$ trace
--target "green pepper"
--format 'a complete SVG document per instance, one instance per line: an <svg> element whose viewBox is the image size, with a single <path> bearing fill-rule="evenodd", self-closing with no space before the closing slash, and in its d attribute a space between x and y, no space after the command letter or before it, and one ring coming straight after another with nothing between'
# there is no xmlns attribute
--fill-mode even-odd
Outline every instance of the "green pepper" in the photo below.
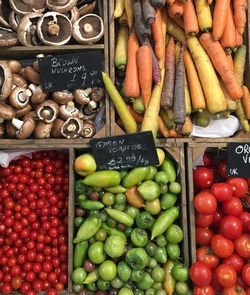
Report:
<svg viewBox="0 0 250 295"><path fill-rule="evenodd" d="M98 210L103 208L104 207L103 203L99 202L100 201L85 200L80 202L80 206L82 209L93 210Z"/></svg>
<svg viewBox="0 0 250 295"><path fill-rule="evenodd" d="M172 207L164 212L158 217L153 226L151 234L151 240L158 236L163 234L168 228L175 220L179 215L179 209L176 207Z"/></svg>
<svg viewBox="0 0 250 295"><path fill-rule="evenodd" d="M84 261L87 255L88 245L88 241L83 241L76 244L74 250L74 254L73 261L74 269L81 267L82 267Z"/></svg>
<svg viewBox="0 0 250 295"><path fill-rule="evenodd" d="M152 201L156 199L160 196L160 186L155 182L151 180L147 180L143 182L138 188L139 194L140 192L141 197L147 201Z"/></svg>
<svg viewBox="0 0 250 295"><path fill-rule="evenodd" d="M135 167L137 168L133 168L124 178L122 182L122 185L126 188L130 188L135 185L136 185L142 181L144 180L148 173L149 169L148 167Z"/></svg>
<svg viewBox="0 0 250 295"><path fill-rule="evenodd" d="M173 261L169 259L166 264L164 264L163 268L165 272L165 278L163 283L164 289L165 290L167 294L172 294L174 293L176 281L172 274L173 269L175 264L174 263Z"/></svg>
<svg viewBox="0 0 250 295"><path fill-rule="evenodd" d="M121 180L121 177L119 172L118 171L104 170L102 171L98 171L91 174L90 174L84 178L83 182L85 185L92 186L106 187L119 185Z"/></svg>
<svg viewBox="0 0 250 295"><path fill-rule="evenodd" d="M166 172L167 174L168 180L170 183L175 181L176 179L176 171L173 161L169 158L166 157L162 164L161 169L161 170Z"/></svg>
<svg viewBox="0 0 250 295"><path fill-rule="evenodd" d="M124 193L128 190L127 189L120 185L116 185L118 186L105 187L105 190L111 193L117 194L118 193Z"/></svg>
<svg viewBox="0 0 250 295"><path fill-rule="evenodd" d="M124 233L119 230L115 228L110 227L104 223L102 225L102 229L104 229L108 235L119 235L126 241L127 239Z"/></svg>
<svg viewBox="0 0 250 295"><path fill-rule="evenodd" d="M75 191L76 195L85 194L87 188L85 184L84 184L82 179L78 180L75 182Z"/></svg>
<svg viewBox="0 0 250 295"><path fill-rule="evenodd" d="M110 209L105 209L109 216L118 222L123 224L129 227L132 226L132 225L134 222L133 218L131 216L124 212L118 211L120 210Z"/></svg>
<svg viewBox="0 0 250 295"><path fill-rule="evenodd" d="M98 275L98 269L93 270L92 272L88 273L88 274L83 284L86 284L87 285L92 283L98 280L99 276Z"/></svg>
<svg viewBox="0 0 250 295"><path fill-rule="evenodd" d="M87 240L94 236L101 226L102 222L102 221L99 217L93 216L89 216L80 227L77 232L76 238L72 241L75 243L78 243L82 241Z"/></svg>

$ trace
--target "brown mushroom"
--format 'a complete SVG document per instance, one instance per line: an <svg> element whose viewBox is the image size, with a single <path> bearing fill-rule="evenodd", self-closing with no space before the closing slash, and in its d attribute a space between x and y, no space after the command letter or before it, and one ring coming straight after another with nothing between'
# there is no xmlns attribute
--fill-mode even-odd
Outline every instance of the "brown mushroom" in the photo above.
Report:
<svg viewBox="0 0 250 295"><path fill-rule="evenodd" d="M96 1L93 1L93 2L81 5L80 3L80 5L78 9L79 9L80 16L85 16L83 15L89 14L93 12L96 6Z"/></svg>
<svg viewBox="0 0 250 295"><path fill-rule="evenodd" d="M79 111L75 106L73 101L69 102L68 101L67 105L61 105L59 111L59 115L61 119L66 120L71 117L76 117L78 116L80 112Z"/></svg>
<svg viewBox="0 0 250 295"><path fill-rule="evenodd" d="M31 105L29 105L29 104L24 107L25 108L19 109L15 109L15 117L18 118L23 117L29 113L30 113L32 108Z"/></svg>
<svg viewBox="0 0 250 295"><path fill-rule="evenodd" d="M92 91L91 87L86 89L78 89L74 90L74 93L73 93L75 101L79 104L82 105L86 105L90 102L90 98L89 96Z"/></svg>
<svg viewBox="0 0 250 295"><path fill-rule="evenodd" d="M52 129L51 132L51 137L56 138L62 138L61 127L63 126L64 122L64 121L59 118L57 118L53 123Z"/></svg>
<svg viewBox="0 0 250 295"><path fill-rule="evenodd" d="M28 89L21 87L18 86L13 89L9 97L9 102L11 106L18 109L22 109L23 108L29 103L31 95L31 91Z"/></svg>
<svg viewBox="0 0 250 295"><path fill-rule="evenodd" d="M14 73L19 73L22 67L21 63L17 60L8 60L7 63L10 68L11 72Z"/></svg>
<svg viewBox="0 0 250 295"><path fill-rule="evenodd" d="M36 71L35 70L32 66L29 66L25 67L25 76L27 80L37 85L39 85L41 82L40 78L40 74Z"/></svg>
<svg viewBox="0 0 250 295"><path fill-rule="evenodd" d="M12 125L17 129L16 134L16 138L20 139L24 139L28 138L32 134L34 130L36 125L34 120L32 120L34 119L30 117L23 121L15 118L12 119Z"/></svg>
<svg viewBox="0 0 250 295"><path fill-rule="evenodd" d="M9 14L11 13L11 9L8 1L4 1L0 0L0 24L5 27L8 28L10 28L10 26L8 22Z"/></svg>
<svg viewBox="0 0 250 295"><path fill-rule="evenodd" d="M5 126L5 128L7 135L8 138L16 138L16 134L17 128L16 130L15 126L13 126L11 121L6 121Z"/></svg>
<svg viewBox="0 0 250 295"><path fill-rule="evenodd" d="M38 12L33 12L24 16L21 20L18 27L17 32L17 36L20 43L25 46L29 46L38 45L37 32L37 23L39 19L43 14Z"/></svg>
<svg viewBox="0 0 250 295"><path fill-rule="evenodd" d="M36 54L36 59L33 63L33 65L32 65L35 71L39 73L40 72L39 63L38 59L43 58L44 58L44 54L38 54L37 56Z"/></svg>
<svg viewBox="0 0 250 295"><path fill-rule="evenodd" d="M12 30L16 32L17 32L18 27L21 20L22 16L13 10L9 15L9 24Z"/></svg>
<svg viewBox="0 0 250 295"><path fill-rule="evenodd" d="M4 129L4 124L2 123L0 123L0 138L3 138L4 137L5 127Z"/></svg>
<svg viewBox="0 0 250 295"><path fill-rule="evenodd" d="M70 40L72 33L72 25L70 21L67 16L64 15L57 12L52 11L44 14L39 20L37 24L37 34L41 42L45 45L55 45L60 46L65 44Z"/></svg>
<svg viewBox="0 0 250 295"><path fill-rule="evenodd" d="M62 90L64 91L56 91L52 93L52 97L54 101L55 101L59 104L66 104L74 99L74 97L72 93L67 90Z"/></svg>
<svg viewBox="0 0 250 295"><path fill-rule="evenodd" d="M21 15L25 15L31 12L43 12L45 9L45 0L9 0L11 7L14 11Z"/></svg>
<svg viewBox="0 0 250 295"><path fill-rule="evenodd" d="M87 14L78 19L73 25L73 36L76 41L81 44L90 44L90 45L98 42L102 37L104 33L104 28L103 21L101 17L95 14Z"/></svg>
<svg viewBox="0 0 250 295"><path fill-rule="evenodd" d="M21 87L27 88L27 86L28 86L26 81L21 75L17 74L13 74L13 88L18 86Z"/></svg>
<svg viewBox="0 0 250 295"><path fill-rule="evenodd" d="M80 15L78 8L75 5L71 10L66 13L66 15L69 19L72 24L79 19Z"/></svg>
<svg viewBox="0 0 250 295"><path fill-rule="evenodd" d="M7 63L3 61L0 61L0 101L2 101L6 99L10 94L12 90L13 84L13 75Z"/></svg>
<svg viewBox="0 0 250 295"><path fill-rule="evenodd" d="M83 122L80 118L74 117L70 118L68 118L64 123L61 128L61 132L62 136L69 139L72 138L76 138L80 136L83 128Z"/></svg>
<svg viewBox="0 0 250 295"><path fill-rule="evenodd" d="M64 13L72 9L77 4L77 0L46 0L46 4L48 9L51 10L56 11L62 13Z"/></svg>
<svg viewBox="0 0 250 295"><path fill-rule="evenodd" d="M86 138L90 138L94 136L96 132L96 129L94 123L91 121L85 121L83 124L83 129L81 135L82 137Z"/></svg>
<svg viewBox="0 0 250 295"><path fill-rule="evenodd" d="M10 29L2 27L0 27L0 47L10 47L16 45L18 41L16 33Z"/></svg>
<svg viewBox="0 0 250 295"><path fill-rule="evenodd" d="M36 109L36 111L38 119L47 123L50 123L54 121L58 115L59 111L59 107L57 103L52 100L46 100L40 104Z"/></svg>
<svg viewBox="0 0 250 295"><path fill-rule="evenodd" d="M26 72L25 67L22 67L19 73L24 79L27 79L26 74Z"/></svg>
<svg viewBox="0 0 250 295"><path fill-rule="evenodd" d="M24 114L23 120L25 120L30 117L34 119L36 122L38 120L37 115L35 111L32 111L30 112L25 115Z"/></svg>
<svg viewBox="0 0 250 295"><path fill-rule="evenodd" d="M11 120L15 117L15 113L14 109L10 106L6 104L0 103L0 121L3 122L3 120Z"/></svg>
<svg viewBox="0 0 250 295"><path fill-rule="evenodd" d="M104 95L104 88L97 87L93 87L92 90L91 94L90 95L91 100L96 101L94 102L99 102L103 99Z"/></svg>
<svg viewBox="0 0 250 295"><path fill-rule="evenodd" d="M40 86L37 86L31 98L32 103L35 105L39 104L46 100L48 95L43 90L42 85L38 85Z"/></svg>
<svg viewBox="0 0 250 295"><path fill-rule="evenodd" d="M83 119L86 120L90 120L95 118L97 113L98 112L100 108L100 104L96 103L96 102L92 100L86 105L81 107L81 112L83 115Z"/></svg>
<svg viewBox="0 0 250 295"><path fill-rule="evenodd" d="M35 131L34 129L34 134L35 138L41 139L44 138L49 138L50 136L51 131L52 129L53 123L50 123L48 124L41 121L39 121L36 126Z"/></svg>

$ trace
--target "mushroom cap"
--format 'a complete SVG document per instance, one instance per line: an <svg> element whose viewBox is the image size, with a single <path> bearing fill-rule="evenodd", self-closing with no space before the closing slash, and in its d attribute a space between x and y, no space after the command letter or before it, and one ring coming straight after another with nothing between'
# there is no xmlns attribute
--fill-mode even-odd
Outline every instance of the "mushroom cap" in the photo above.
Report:
<svg viewBox="0 0 250 295"><path fill-rule="evenodd" d="M71 138L75 138L79 137L82 131L83 127L83 121L80 119L76 117L71 117L73 118L68 118L61 127L61 133L63 136L64 137L69 139Z"/></svg>
<svg viewBox="0 0 250 295"><path fill-rule="evenodd" d="M92 90L91 88L86 88L88 89L75 89L73 95L74 93L74 98L77 103L81 105L85 105L89 103L90 99L90 97L89 96Z"/></svg>
<svg viewBox="0 0 250 295"><path fill-rule="evenodd" d="M5 123L0 123L0 138L3 138L4 136L5 128L3 127L5 127L4 124Z"/></svg>
<svg viewBox="0 0 250 295"><path fill-rule="evenodd" d="M17 43L18 42L16 33L10 29L4 28L5 27L0 27L0 47L8 47L16 45Z"/></svg>
<svg viewBox="0 0 250 295"><path fill-rule="evenodd" d="M28 1L16 0L9 0L11 8L19 14L21 15L25 15L31 12L43 12L45 9L45 0L32 0Z"/></svg>
<svg viewBox="0 0 250 295"><path fill-rule="evenodd" d="M30 117L24 121L22 126L16 133L16 137L19 139L25 139L29 137L30 137L34 130L36 125L34 119Z"/></svg>
<svg viewBox="0 0 250 295"><path fill-rule="evenodd" d="M16 87L17 86L28 88L26 87L28 86L26 81L21 75L14 73L13 76L13 83Z"/></svg>
<svg viewBox="0 0 250 295"><path fill-rule="evenodd" d="M96 6L96 1L93 1L93 2L81 5L80 3L79 9L80 17L93 12Z"/></svg>
<svg viewBox="0 0 250 295"><path fill-rule="evenodd" d="M70 40L72 33L72 25L68 17L63 14L57 12L51 11L53 12L48 12L43 15L39 20L37 24L37 34L41 42L45 45L55 45L60 46L65 44ZM59 29L60 30L56 33L51 34L50 35L49 30L50 25L57 25Z"/></svg>
<svg viewBox="0 0 250 295"><path fill-rule="evenodd" d="M0 0L0 24L5 27L8 28L10 28L10 24L8 22L10 12L11 14L11 9L8 1L4 1Z"/></svg>
<svg viewBox="0 0 250 295"><path fill-rule="evenodd" d="M58 115L59 111L59 107L57 103L52 100L46 100L40 104L36 109L36 111L38 119L47 123L50 123L54 121Z"/></svg>
<svg viewBox="0 0 250 295"><path fill-rule="evenodd" d="M12 29L12 30L16 32L17 30L22 17L21 15L16 12L17 11L12 10L10 14L9 15L9 24Z"/></svg>
<svg viewBox="0 0 250 295"><path fill-rule="evenodd" d="M70 102L66 105L61 105L59 111L59 115L62 120L66 120L71 117L77 117L79 114L79 110L75 107L73 102L72 101Z"/></svg>
<svg viewBox="0 0 250 295"><path fill-rule="evenodd" d="M22 66L20 62L17 60L8 60L7 63L10 68L11 72L14 73L19 73L19 70L20 72Z"/></svg>
<svg viewBox="0 0 250 295"><path fill-rule="evenodd" d="M96 130L94 122L85 121L83 124L83 129L81 135L82 137L86 138L90 138L94 136L96 132Z"/></svg>
<svg viewBox="0 0 250 295"><path fill-rule="evenodd" d="M41 83L40 77L40 73L39 73L36 71L35 70L32 66L28 66L26 67L25 68L25 75L26 79L35 84L38 85Z"/></svg>
<svg viewBox="0 0 250 295"><path fill-rule="evenodd" d="M7 121L5 124L5 128L8 138L16 138L16 134L17 128L16 130L15 126L13 126L11 121Z"/></svg>
<svg viewBox="0 0 250 295"><path fill-rule="evenodd" d="M80 15L78 8L75 5L73 8L66 13L66 15L69 19L72 24L79 19Z"/></svg>
<svg viewBox="0 0 250 295"><path fill-rule="evenodd" d="M7 63L3 61L0 61L0 101L5 100L10 94L12 90L13 84L13 75Z"/></svg>
<svg viewBox="0 0 250 295"><path fill-rule="evenodd" d="M34 44L35 39L37 39L36 34L38 20L42 17L43 14L38 12L32 12L30 13L29 13L22 18L19 24L17 31L17 36L20 43L25 46L33 46Z"/></svg>
<svg viewBox="0 0 250 295"><path fill-rule="evenodd" d="M31 98L32 103L35 104L39 104L46 100L48 95L43 90L42 85L39 85L34 92Z"/></svg>
<svg viewBox="0 0 250 295"><path fill-rule="evenodd" d="M10 105L14 107L14 108L21 109L25 107L29 102L30 100L31 92L29 89L22 87L16 86L12 91L9 97L9 101Z"/></svg>
<svg viewBox="0 0 250 295"><path fill-rule="evenodd" d="M64 13L70 10L75 6L77 5L77 1L79 0L46 0L46 4L48 9L54 11L62 13Z"/></svg>
<svg viewBox="0 0 250 295"><path fill-rule="evenodd" d="M15 116L16 118L20 118L23 117L29 113L30 113L32 108L30 104L27 104L24 108L20 109L16 109L15 112Z"/></svg>
<svg viewBox="0 0 250 295"><path fill-rule="evenodd" d="M15 113L14 109L10 106L6 104L0 103L0 118L4 119L5 120L11 120L15 117Z"/></svg>
<svg viewBox="0 0 250 295"><path fill-rule="evenodd" d="M53 126L51 132L51 137L56 138L62 138L61 127L63 126L64 122L62 119L58 118L53 122Z"/></svg>
<svg viewBox="0 0 250 295"><path fill-rule="evenodd" d="M98 87L94 87L93 86L92 91L90 95L91 100L92 100L96 102L100 102L104 97L104 88Z"/></svg>
<svg viewBox="0 0 250 295"><path fill-rule="evenodd" d="M44 123L46 122L39 121L36 126L34 132L34 134L35 138L39 138L40 139L45 138L49 138L50 136L51 131L53 126L53 123L48 123L50 124Z"/></svg>
<svg viewBox="0 0 250 295"><path fill-rule="evenodd" d="M103 21L101 17L95 14L87 14L78 19L73 25L73 36L76 41L81 44L90 44L90 45L98 42L102 37L104 33L104 26Z"/></svg>
<svg viewBox="0 0 250 295"><path fill-rule="evenodd" d="M62 105L66 104L74 99L74 97L72 93L66 90L64 91L56 91L52 93L52 97L54 101L55 101L59 104L64 104Z"/></svg>

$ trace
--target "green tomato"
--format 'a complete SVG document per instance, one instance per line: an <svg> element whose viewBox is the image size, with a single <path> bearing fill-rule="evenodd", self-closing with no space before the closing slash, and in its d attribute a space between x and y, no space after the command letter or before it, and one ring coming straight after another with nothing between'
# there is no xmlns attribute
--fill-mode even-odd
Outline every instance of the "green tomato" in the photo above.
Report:
<svg viewBox="0 0 250 295"><path fill-rule="evenodd" d="M168 176L166 172L162 171L158 171L156 174L154 179L156 183L160 185L165 184L167 184L169 180L168 181Z"/></svg>
<svg viewBox="0 0 250 295"><path fill-rule="evenodd" d="M136 289L135 291L135 295L144 295L145 294L143 290Z"/></svg>
<svg viewBox="0 0 250 295"><path fill-rule="evenodd" d="M107 237L107 234L105 230L103 229L99 229L95 235L95 239L98 241L105 241Z"/></svg>
<svg viewBox="0 0 250 295"><path fill-rule="evenodd" d="M124 211L125 207L125 204L116 204L118 203L114 204L112 208L120 211Z"/></svg>
<svg viewBox="0 0 250 295"><path fill-rule="evenodd" d="M153 257L155 258L158 263L162 263L162 264L167 262L167 252L165 247L158 247L157 246L156 251Z"/></svg>
<svg viewBox="0 0 250 295"><path fill-rule="evenodd" d="M79 203L82 201L86 200L87 199L87 195L85 194L81 194L76 197L76 202Z"/></svg>
<svg viewBox="0 0 250 295"><path fill-rule="evenodd" d="M146 245L145 249L148 255L150 256L154 256L156 252L157 247L155 243L151 242L150 242Z"/></svg>
<svg viewBox="0 0 250 295"><path fill-rule="evenodd" d="M118 171L120 172L121 179L122 179L128 174L128 170L124 170L126 169Z"/></svg>
<svg viewBox="0 0 250 295"><path fill-rule="evenodd" d="M125 194L121 193L117 193L119 194L116 194L115 198L115 202L118 204L124 204L126 202L126 198Z"/></svg>
<svg viewBox="0 0 250 295"><path fill-rule="evenodd" d="M83 286L81 285L74 284L73 287L73 291L77 293L79 293L83 288Z"/></svg>
<svg viewBox="0 0 250 295"><path fill-rule="evenodd" d="M161 195L167 193L168 191L168 185L166 184L161 184L160 189L160 193Z"/></svg>
<svg viewBox="0 0 250 295"><path fill-rule="evenodd" d="M136 282L140 281L143 277L143 271L141 270L132 270L131 274L131 278L130 278L131 280Z"/></svg>
<svg viewBox="0 0 250 295"><path fill-rule="evenodd" d="M116 265L113 261L109 260L106 260L100 265L99 270L99 274L102 279L107 281L111 281L116 277L117 273L117 269Z"/></svg>
<svg viewBox="0 0 250 295"><path fill-rule="evenodd" d="M168 243L167 248L167 252L169 257L173 260L175 260L179 258L181 253L180 250L180 248L178 244L174 244Z"/></svg>
<svg viewBox="0 0 250 295"><path fill-rule="evenodd" d="M167 240L165 236L163 235L161 235L157 237L156 240L156 244L160 247L165 247L167 244Z"/></svg>
<svg viewBox="0 0 250 295"><path fill-rule="evenodd" d="M113 193L107 192L102 196L102 202L104 205L111 206L115 203L115 197Z"/></svg>
<svg viewBox="0 0 250 295"><path fill-rule="evenodd" d="M157 262L154 258L150 257L149 256L149 260L147 265L149 268L153 268L157 266Z"/></svg>
<svg viewBox="0 0 250 295"><path fill-rule="evenodd" d="M106 253L104 251L104 243L100 241L98 241L91 244L88 250L88 256L91 262L97 264L99 264L105 261L106 257Z"/></svg>
<svg viewBox="0 0 250 295"><path fill-rule="evenodd" d="M150 229L153 225L155 220L154 219L150 213L146 211L144 211L140 213L136 216L136 224L138 228L143 229Z"/></svg>
<svg viewBox="0 0 250 295"><path fill-rule="evenodd" d="M134 220L140 212L141 211L137 208L130 206L126 209L125 213L126 212L129 216L130 215Z"/></svg>
<svg viewBox="0 0 250 295"><path fill-rule="evenodd" d="M103 291L105 291L109 289L110 287L110 282L108 281L102 280L104 279L99 278L97 281L97 288Z"/></svg>
<svg viewBox="0 0 250 295"><path fill-rule="evenodd" d="M131 275L131 269L125 261L120 261L118 264L117 268L117 272L119 276L123 282L127 282L130 279Z"/></svg>
<svg viewBox="0 0 250 295"><path fill-rule="evenodd" d="M175 265L172 271L172 273L174 277L177 281L184 282L188 280L189 276L189 272L188 267L182 264L179 263Z"/></svg>
<svg viewBox="0 0 250 295"><path fill-rule="evenodd" d="M143 182L142 183L139 187L138 185L138 190L142 198L147 201L152 201L156 199L160 196L160 186L155 182L151 180L147 180Z"/></svg>
<svg viewBox="0 0 250 295"><path fill-rule="evenodd" d="M109 216L106 222L108 226L112 227L116 227L117 222L112 218L110 217Z"/></svg>
<svg viewBox="0 0 250 295"><path fill-rule="evenodd" d="M80 268L76 268L72 273L72 280L75 284L79 285L83 285L85 278L86 280L87 275L86 271L83 268L79 267Z"/></svg>
<svg viewBox="0 0 250 295"><path fill-rule="evenodd" d="M132 230L132 228L130 227L126 229L124 233L125 233L126 237L130 237Z"/></svg>
<svg viewBox="0 0 250 295"><path fill-rule="evenodd" d="M103 222L105 222L107 220L108 216L108 215L105 210L101 210L100 213L100 217Z"/></svg>
<svg viewBox="0 0 250 295"><path fill-rule="evenodd" d="M161 203L161 207L163 210L170 209L168 208L174 207L175 204L177 200L177 196L171 193L168 192L166 193L162 196L160 201Z"/></svg>
<svg viewBox="0 0 250 295"><path fill-rule="evenodd" d="M148 240L148 236L146 231L142 229L136 228L132 230L130 238L133 244L138 247L143 247L147 244Z"/></svg>
<svg viewBox="0 0 250 295"><path fill-rule="evenodd" d="M157 290L161 290L162 288L162 282L155 282L152 287L153 289Z"/></svg>
<svg viewBox="0 0 250 295"><path fill-rule="evenodd" d="M94 291L93 292L97 291L97 288L95 283L91 283L87 285L87 289L90 291Z"/></svg>
<svg viewBox="0 0 250 295"><path fill-rule="evenodd" d="M117 276L111 281L111 286L116 289L120 289L123 285L123 281Z"/></svg>
<svg viewBox="0 0 250 295"><path fill-rule="evenodd" d="M92 244L96 241L94 237L92 237L88 240L90 244Z"/></svg>
<svg viewBox="0 0 250 295"><path fill-rule="evenodd" d="M163 268L159 266L157 266L152 270L151 275L152 277L155 282L162 282L164 280L165 276L165 272Z"/></svg>
<svg viewBox="0 0 250 295"><path fill-rule="evenodd" d="M77 228L81 226L80 225L84 222L84 218L79 216L80 217L76 217L74 221L74 224Z"/></svg>
<svg viewBox="0 0 250 295"><path fill-rule="evenodd" d="M186 295L189 289L187 283L183 282L177 282L175 288L176 293L179 295Z"/></svg>
<svg viewBox="0 0 250 295"><path fill-rule="evenodd" d="M156 292L153 288L148 288L150 289L146 290L145 295L155 295L155 291Z"/></svg>
<svg viewBox="0 0 250 295"><path fill-rule="evenodd" d="M134 293L130 288L126 288L124 287L120 289L118 293L118 295L134 295Z"/></svg>
<svg viewBox="0 0 250 295"><path fill-rule="evenodd" d="M113 258L117 258L123 255L123 254L125 250L125 246L126 240L125 242L124 238L119 235L112 235L107 238L104 246L104 250L108 256L112 257Z"/></svg>
<svg viewBox="0 0 250 295"><path fill-rule="evenodd" d="M160 213L161 209L160 201L158 197L157 199L156 199L152 201L146 201L145 206L145 210L149 212L150 214L155 215L159 213Z"/></svg>
<svg viewBox="0 0 250 295"><path fill-rule="evenodd" d="M173 224L167 229L166 233L166 237L168 241L169 242L173 244L176 244L182 241L183 239L183 231L178 225L174 224Z"/></svg>
<svg viewBox="0 0 250 295"><path fill-rule="evenodd" d="M154 166L149 166L148 168L148 172L145 178L145 180L150 180L154 179L157 172L157 168Z"/></svg>
<svg viewBox="0 0 250 295"><path fill-rule="evenodd" d="M162 289L161 290L157 290L156 293L156 295L167 295L166 291Z"/></svg>
<svg viewBox="0 0 250 295"><path fill-rule="evenodd" d="M170 193L176 194L176 195L180 193L181 191L181 187L180 183L176 182L171 182L169 186L169 189Z"/></svg>
<svg viewBox="0 0 250 295"><path fill-rule="evenodd" d="M139 289L146 290L152 287L152 286L154 282L152 278L149 273L145 272L144 271L143 276L141 280L137 282L137 286Z"/></svg>
<svg viewBox="0 0 250 295"><path fill-rule="evenodd" d="M89 213L90 216L100 216L100 214L99 210L90 210Z"/></svg>
<svg viewBox="0 0 250 295"><path fill-rule="evenodd" d="M136 270L141 270L145 268L148 262L148 256L144 248L134 248L127 251L125 258L126 261L130 267Z"/></svg>

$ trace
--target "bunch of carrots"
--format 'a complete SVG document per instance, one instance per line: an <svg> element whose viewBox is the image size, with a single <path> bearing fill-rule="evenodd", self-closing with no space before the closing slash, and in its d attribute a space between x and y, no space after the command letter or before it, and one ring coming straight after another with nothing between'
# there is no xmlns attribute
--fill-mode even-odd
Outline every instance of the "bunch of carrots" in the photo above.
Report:
<svg viewBox="0 0 250 295"><path fill-rule="evenodd" d="M119 22L115 52L115 65L122 82L118 92L113 93L108 90L121 119L121 123L127 132L146 131L151 130L156 138L159 132L163 137L176 137L190 134L194 124L206 127L209 123L211 118L226 117L233 113L237 115L244 130L249 132L250 108L250 97L248 88L243 83L247 49L243 42L243 36L246 23L247 0L120 0L116 0L114 14L114 18Z"/></svg>

